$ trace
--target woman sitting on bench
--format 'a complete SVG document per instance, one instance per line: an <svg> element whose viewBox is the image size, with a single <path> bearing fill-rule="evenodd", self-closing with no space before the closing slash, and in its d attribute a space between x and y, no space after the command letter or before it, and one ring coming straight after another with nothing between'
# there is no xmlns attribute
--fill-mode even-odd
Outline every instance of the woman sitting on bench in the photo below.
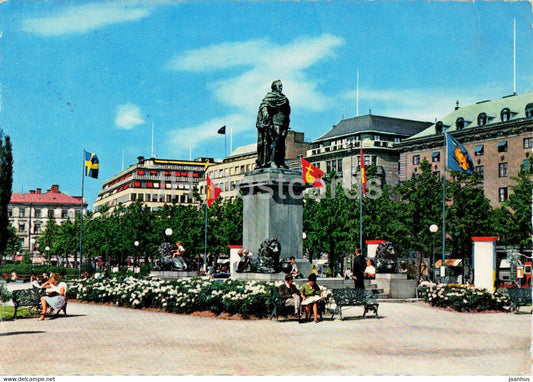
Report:
<svg viewBox="0 0 533 382"><path fill-rule="evenodd" d="M67 285L63 282L59 283L59 276L56 274L52 274L50 280L41 286L42 289L46 289L46 296L41 297L41 302L42 310L40 318L37 320L41 321L44 320L47 311L47 307L50 306L54 311L58 312L63 309L66 303L66 297Z"/></svg>

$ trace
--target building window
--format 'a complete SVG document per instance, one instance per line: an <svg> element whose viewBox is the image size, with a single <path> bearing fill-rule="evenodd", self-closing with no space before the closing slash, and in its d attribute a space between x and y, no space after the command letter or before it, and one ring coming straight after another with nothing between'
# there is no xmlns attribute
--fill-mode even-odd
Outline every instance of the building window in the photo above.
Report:
<svg viewBox="0 0 533 382"><path fill-rule="evenodd" d="M35 217L39 217L38 218L42 217L42 210L40 209L35 209Z"/></svg>
<svg viewBox="0 0 533 382"><path fill-rule="evenodd" d="M533 118L533 103L531 103L527 105L525 109L525 114L526 118Z"/></svg>
<svg viewBox="0 0 533 382"><path fill-rule="evenodd" d="M524 149L528 149L533 148L533 138L524 138L523 141L523 147Z"/></svg>
<svg viewBox="0 0 533 382"><path fill-rule="evenodd" d="M488 118L487 114L483 112L478 115L477 120L478 126L483 126L487 124L488 122Z"/></svg>
<svg viewBox="0 0 533 382"><path fill-rule="evenodd" d="M524 172L529 173L533 173L533 160L527 159L525 159L522 164L522 166L521 170Z"/></svg>
<svg viewBox="0 0 533 382"><path fill-rule="evenodd" d="M440 162L440 152L433 152L432 155L432 162Z"/></svg>
<svg viewBox="0 0 533 382"><path fill-rule="evenodd" d="M499 188L499 202L503 202L507 200L508 196L508 191L507 187L501 187L503 188Z"/></svg>
<svg viewBox="0 0 533 382"><path fill-rule="evenodd" d="M25 216L25 209L21 208L19 210L19 218L24 218Z"/></svg>
<svg viewBox="0 0 533 382"><path fill-rule="evenodd" d="M501 111L500 115L501 119L502 122L506 122L510 120L511 116L511 113L509 108L505 108Z"/></svg>
<svg viewBox="0 0 533 382"><path fill-rule="evenodd" d="M61 213L61 218L66 219L68 216L68 210L62 210Z"/></svg>
<svg viewBox="0 0 533 382"><path fill-rule="evenodd" d="M329 174L332 170L331 163L330 161L326 161L326 173Z"/></svg>
<svg viewBox="0 0 533 382"><path fill-rule="evenodd" d="M498 152L507 152L507 141L503 141L505 142L500 142L497 144L498 150Z"/></svg>
<svg viewBox="0 0 533 382"><path fill-rule="evenodd" d="M504 162L499 164L499 177L507 177L507 170L508 166L507 162Z"/></svg>
<svg viewBox="0 0 533 382"><path fill-rule="evenodd" d="M338 159L337 162L337 171L340 173L342 173L342 159Z"/></svg>
<svg viewBox="0 0 533 382"><path fill-rule="evenodd" d="M40 233L41 229L41 225L39 224L35 224L34 227L34 233Z"/></svg>
<svg viewBox="0 0 533 382"><path fill-rule="evenodd" d="M20 223L19 226L19 232L25 232L26 230L25 228L25 224L24 223Z"/></svg>
<svg viewBox="0 0 533 382"><path fill-rule="evenodd" d="M48 210L48 214L47 214L49 218L53 218L54 216L54 210L50 209Z"/></svg>
<svg viewBox="0 0 533 382"><path fill-rule="evenodd" d="M474 149L474 155L477 156L483 156L484 154L484 145L476 145Z"/></svg>
<svg viewBox="0 0 533 382"><path fill-rule="evenodd" d="M465 125L465 121L463 117L460 117L456 119L456 128L457 130L461 130L464 129Z"/></svg>
<svg viewBox="0 0 533 382"><path fill-rule="evenodd" d="M132 201L132 202L136 200L137 194L135 193L131 193L130 196L130 201Z"/></svg>
<svg viewBox="0 0 533 382"><path fill-rule="evenodd" d="M475 167L475 171L479 174L481 178L484 178L484 166L482 165Z"/></svg>
<svg viewBox="0 0 533 382"><path fill-rule="evenodd" d="M434 171L433 173L439 180L441 175L440 171Z"/></svg>
<svg viewBox="0 0 533 382"><path fill-rule="evenodd" d="M420 163L420 155L414 155L413 158L413 165L419 165Z"/></svg>

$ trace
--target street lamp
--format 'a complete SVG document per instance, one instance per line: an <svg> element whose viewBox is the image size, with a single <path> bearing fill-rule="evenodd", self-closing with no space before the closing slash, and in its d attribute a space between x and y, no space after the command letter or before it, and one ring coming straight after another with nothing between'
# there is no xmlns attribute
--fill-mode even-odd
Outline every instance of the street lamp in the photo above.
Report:
<svg viewBox="0 0 533 382"><path fill-rule="evenodd" d="M435 274L434 270L435 270L434 264L435 250L435 234L436 234L438 230L438 226L436 224L432 224L429 228L430 232L432 233L433 241L432 261L431 267L432 271L432 276L433 280L431 281L435 282Z"/></svg>
<svg viewBox="0 0 533 382"><path fill-rule="evenodd" d="M135 242L134 240L134 245L136 248L135 253L136 257L135 255L135 262L137 266L139 264L138 253L139 241L137 240Z"/></svg>
<svg viewBox="0 0 533 382"><path fill-rule="evenodd" d="M165 234L168 238L169 243L170 241L170 237L173 233L173 230L171 228L167 228L165 231Z"/></svg>

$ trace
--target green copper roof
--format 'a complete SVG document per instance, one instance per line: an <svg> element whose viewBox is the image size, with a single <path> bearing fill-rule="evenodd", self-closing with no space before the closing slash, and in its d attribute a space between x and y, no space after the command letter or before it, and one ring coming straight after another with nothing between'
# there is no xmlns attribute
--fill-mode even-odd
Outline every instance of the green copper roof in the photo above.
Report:
<svg viewBox="0 0 533 382"><path fill-rule="evenodd" d="M472 128L479 127L478 118L482 113L486 113L487 119L485 126L502 122L502 111L506 109L510 110L510 117L509 121L517 120L526 118L525 111L527 107L533 107L533 92L509 96L494 100L482 101L468 106L460 107L437 122L441 122L446 128L448 132L458 131L457 122L461 117L464 121L464 126L462 130L466 130ZM429 127L405 140L421 138L436 134L436 124L433 124Z"/></svg>

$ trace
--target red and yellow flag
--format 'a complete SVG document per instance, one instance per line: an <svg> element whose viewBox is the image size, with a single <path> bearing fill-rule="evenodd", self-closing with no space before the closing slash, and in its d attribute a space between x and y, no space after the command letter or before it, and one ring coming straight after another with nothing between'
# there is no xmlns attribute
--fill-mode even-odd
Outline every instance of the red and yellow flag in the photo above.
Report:
<svg viewBox="0 0 533 382"><path fill-rule="evenodd" d="M361 166L361 178L362 190L365 197L366 195L366 184L367 180L365 168L365 164L363 152L363 150L361 147L360 151L361 163L360 168Z"/></svg>
<svg viewBox="0 0 533 382"><path fill-rule="evenodd" d="M313 165L302 157L301 159L302 169L302 178L305 183L313 183L313 187L319 187L323 185L319 180L323 177L324 172L317 167Z"/></svg>
<svg viewBox="0 0 533 382"><path fill-rule="evenodd" d="M210 179L208 175L207 178L207 204L210 208L212 204L220 194L221 193L221 189L215 186Z"/></svg>

